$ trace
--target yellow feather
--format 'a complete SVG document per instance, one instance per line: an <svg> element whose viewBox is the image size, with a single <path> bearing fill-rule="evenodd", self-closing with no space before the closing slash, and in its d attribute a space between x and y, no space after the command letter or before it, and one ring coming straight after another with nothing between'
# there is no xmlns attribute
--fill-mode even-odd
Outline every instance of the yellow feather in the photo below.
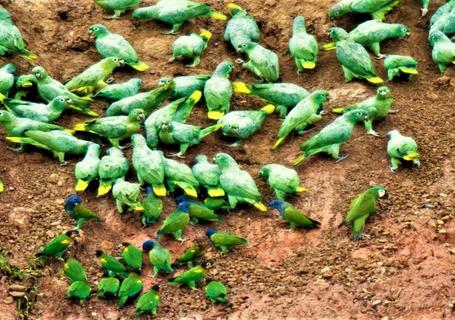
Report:
<svg viewBox="0 0 455 320"><path fill-rule="evenodd" d="M309 61L302 61L301 64L303 68L308 69L314 69L316 66L315 62Z"/></svg>
<svg viewBox="0 0 455 320"><path fill-rule="evenodd" d="M106 195L111 189L111 185L100 185L98 189L97 196L98 197Z"/></svg>
<svg viewBox="0 0 455 320"><path fill-rule="evenodd" d="M292 162L295 166L300 164L305 160L305 156L306 155L302 154L300 155Z"/></svg>
<svg viewBox="0 0 455 320"><path fill-rule="evenodd" d="M75 191L83 191L88 187L89 183L88 181L80 180L78 180L75 186Z"/></svg>
<svg viewBox="0 0 455 320"><path fill-rule="evenodd" d="M238 93L251 94L251 91L245 83L236 81L238 82L232 82L233 88L235 93Z"/></svg>
<svg viewBox="0 0 455 320"><path fill-rule="evenodd" d="M403 157L403 159L407 161L411 161L415 159L419 158L419 156L420 156L418 152L412 152L408 154Z"/></svg>
<svg viewBox="0 0 455 320"><path fill-rule="evenodd" d="M322 47L324 51L325 50L327 51L336 49L336 47L335 43L331 42L331 43L324 44Z"/></svg>
<svg viewBox="0 0 455 320"><path fill-rule="evenodd" d="M276 149L285 139L284 137L280 138L275 142L275 143L272 148L272 150Z"/></svg>
<svg viewBox="0 0 455 320"><path fill-rule="evenodd" d="M303 187L300 186L296 188L296 192L300 193L302 192L306 192L309 190Z"/></svg>
<svg viewBox="0 0 455 320"><path fill-rule="evenodd" d="M136 70L139 71L144 71L150 68L147 64L141 61L139 61L137 62L129 65L132 67Z"/></svg>
<svg viewBox="0 0 455 320"><path fill-rule="evenodd" d="M186 193L187 195L192 197L197 198L197 192L194 188L190 187L186 187L188 188L184 188L185 195Z"/></svg>
<svg viewBox="0 0 455 320"><path fill-rule="evenodd" d="M197 103L200 100L202 96L202 92L198 90L197 90L193 92L189 98L195 102L193 103Z"/></svg>
<svg viewBox="0 0 455 320"><path fill-rule="evenodd" d="M221 197L225 195L225 191L223 189L219 188L211 188L207 190L210 197Z"/></svg>
<svg viewBox="0 0 455 320"><path fill-rule="evenodd" d="M227 20L227 17L223 14L219 12L215 11L211 11L210 13L210 17L216 20L220 20L224 21Z"/></svg>
<svg viewBox="0 0 455 320"><path fill-rule="evenodd" d="M418 74L418 71L414 69L405 67L400 67L399 70L404 73L409 74L415 75Z"/></svg>
<svg viewBox="0 0 455 320"><path fill-rule="evenodd" d="M263 111L268 114L272 114L274 112L275 108L275 106L271 104L269 104L267 105L262 108L261 107L261 111Z"/></svg>
<svg viewBox="0 0 455 320"><path fill-rule="evenodd" d="M255 206L258 210L262 212L266 212L267 211L267 207L261 202L255 202L254 204L253 202L254 208Z"/></svg>
<svg viewBox="0 0 455 320"><path fill-rule="evenodd" d="M86 124L84 123L78 123L80 124L76 124L73 129L75 131L86 131Z"/></svg>
<svg viewBox="0 0 455 320"><path fill-rule="evenodd" d="M166 188L162 185L160 186L153 186L153 190L155 194L156 195L160 197L165 197L167 193L167 192Z"/></svg>
<svg viewBox="0 0 455 320"><path fill-rule="evenodd" d="M383 79L382 79L379 77L370 77L372 78L367 78L367 82L368 81L371 83L375 84L379 84L383 83Z"/></svg>
<svg viewBox="0 0 455 320"><path fill-rule="evenodd" d="M232 11L237 9L238 10L242 10L244 9L240 6L234 3L228 3L226 6L228 10Z"/></svg>
<svg viewBox="0 0 455 320"><path fill-rule="evenodd" d="M339 107L335 108L332 108L332 112L337 113L339 114L344 112L345 108Z"/></svg>
<svg viewBox="0 0 455 320"><path fill-rule="evenodd" d="M205 29L200 29L200 36L206 38L208 42L212 37L212 33L209 31Z"/></svg>
<svg viewBox="0 0 455 320"><path fill-rule="evenodd" d="M208 114L208 118L212 120L218 120L224 116L224 113L219 111L209 111Z"/></svg>

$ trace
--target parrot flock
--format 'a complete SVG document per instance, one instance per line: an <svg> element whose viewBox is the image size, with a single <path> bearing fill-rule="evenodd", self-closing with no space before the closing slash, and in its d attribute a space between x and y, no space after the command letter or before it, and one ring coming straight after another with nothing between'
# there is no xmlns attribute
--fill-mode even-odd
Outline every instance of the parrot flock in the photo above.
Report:
<svg viewBox="0 0 455 320"><path fill-rule="evenodd" d="M226 21L224 38L239 56L235 61L222 60L211 74L198 74L159 79L155 88L143 92L141 77L136 77L122 83L110 83L110 78L117 68L131 68L139 73L154 67L141 60L133 46L120 34L113 33L103 23L87 26L101 59L64 83L55 79L41 66L32 67L30 74L17 75L15 66L9 62L0 68L0 101L4 108L0 113L0 120L12 151L24 151L29 146L49 151L64 165L66 154L80 157L74 168L75 192L64 201L64 210L75 223L75 228L57 236L36 254L38 259L55 258L65 260L63 269L70 282L66 297L82 303L90 297L93 289L81 263L64 254L69 247L77 244L85 223L103 223L104 219L86 207L80 194L97 184L97 197L111 194L119 214L137 213L144 228L161 223L154 239L145 239L140 247L127 242L121 243L111 252L97 251L93 255L106 275L97 282L96 295L101 299L116 299L119 309L134 300L137 314L156 314L160 300L159 284L146 289L142 281L143 256L148 256L154 278L172 275L167 284L195 288L205 282L204 293L212 303L229 303L228 289L220 280L208 278L211 262L204 257L204 245L195 241L176 259L161 242L161 237L170 237L183 243L188 224L210 224L205 233L206 240L225 254L239 246L249 245L246 238L224 230L223 215L243 203L262 212L275 209L292 230L317 228L322 224L285 200L308 190L301 185L299 174L291 165L298 166L311 156L325 152L338 162L348 157L341 152L342 145L349 140L357 123L363 123L368 134L378 136L372 125L393 113L393 94L378 75L368 51L383 59L389 82L398 76L410 80L417 74L417 61L408 56L381 53L381 41L406 37L410 31L404 24L382 22L387 14L400 0L342 0L329 9L329 18L337 18L347 14L369 14L372 18L348 32L340 27L331 27L329 33L330 43L320 45L316 37L308 32L304 17L298 16L290 25L289 51L298 74L317 67L320 50L334 50L346 82L356 78L379 86L371 97L347 106L332 108L332 112L340 115L300 145L300 152L290 164L270 163L259 169L258 178L266 183L276 196L267 203L253 178L229 153L219 152L211 160L204 154L198 155L191 167L181 160L188 149L203 142L206 137L216 133L234 139L233 147L237 147L254 134L259 134L266 121L273 121L270 116L276 112L282 121L271 149L284 148L286 141L305 134L329 112L323 108L330 97L329 92L321 89L311 92L293 83L281 83L278 54L260 44L261 31L254 17L245 9L234 3L227 4L228 17L205 4L188 0L160 0L154 5L141 7L141 0L95 0L96 4L117 19L130 10L134 21L156 20L171 26L170 34L176 34L186 21L201 17ZM428 40L432 49L431 55L442 74L455 61L455 45L449 37L455 35L455 0L450 0L438 9L431 19ZM353 240L361 239L367 217L378 209L378 200L388 194L383 186L372 186L353 199L346 216L340 225L351 225ZM183 61L188 68L196 67L205 56L213 31L202 29L174 39L169 63ZM16 54L28 60L39 58L26 48L20 32L8 11L0 5L0 56ZM388 134L387 154L390 158L390 168L394 173L404 161L420 167L420 154L416 140L393 129ZM230 111L233 95L252 95L263 102L262 108ZM207 116L214 123L204 127L187 123L195 105L204 98ZM69 110L93 117L70 128L59 125L56 121ZM230 79L237 64L252 73L259 81L250 84ZM175 196L175 210L165 217L163 199L167 196ZM89 107L94 99L107 103L103 117ZM40 101L26 101L30 88L36 88ZM176 146L177 153L165 154L160 148L164 145ZM427 14L429 1L423 1L422 15ZM138 180L129 182L130 173ZM184 266L186 271L174 272Z"/></svg>

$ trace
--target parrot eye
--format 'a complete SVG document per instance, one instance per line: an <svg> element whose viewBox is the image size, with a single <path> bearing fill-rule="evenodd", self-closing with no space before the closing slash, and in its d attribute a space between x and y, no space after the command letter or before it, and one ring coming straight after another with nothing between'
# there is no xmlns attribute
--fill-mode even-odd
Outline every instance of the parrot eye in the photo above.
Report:
<svg viewBox="0 0 455 320"><path fill-rule="evenodd" d="M118 62L120 60L117 58L113 58L114 63L115 62Z"/></svg>
<svg viewBox="0 0 455 320"><path fill-rule="evenodd" d="M93 30L94 32L95 30L95 32L99 30L99 28L98 27L94 27Z"/></svg>

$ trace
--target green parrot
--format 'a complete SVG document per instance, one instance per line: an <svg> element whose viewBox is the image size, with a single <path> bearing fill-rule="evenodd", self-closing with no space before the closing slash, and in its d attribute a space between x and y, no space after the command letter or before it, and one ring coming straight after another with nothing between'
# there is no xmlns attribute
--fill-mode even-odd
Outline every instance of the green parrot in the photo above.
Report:
<svg viewBox="0 0 455 320"><path fill-rule="evenodd" d="M223 197L225 194L224 190L220 186L219 180L221 173L219 167L215 164L209 163L207 156L201 154L196 157L196 162L192 168L192 172L194 176L202 186L206 188L207 192L210 197Z"/></svg>
<svg viewBox="0 0 455 320"><path fill-rule="evenodd" d="M30 96L31 90L34 87L36 87L37 83L35 76L32 74L24 74L26 75L21 75L16 78L15 85L16 91L14 97L15 100L23 100Z"/></svg>
<svg viewBox="0 0 455 320"><path fill-rule="evenodd" d="M158 129L158 135L161 142L165 144L175 144L179 145L179 152L171 155L183 158L185 154L189 147L201 143L204 138L209 135L219 130L222 126L221 124L217 124L204 128L188 124L182 123L175 121L171 121L167 122L163 122Z"/></svg>
<svg viewBox="0 0 455 320"><path fill-rule="evenodd" d="M249 61L242 64L242 67L248 70L260 78L267 82L276 82L280 77L279 62L277 54L270 50L263 47L259 44L254 42L249 42L241 45L241 51L245 53L248 57Z"/></svg>
<svg viewBox="0 0 455 320"><path fill-rule="evenodd" d="M236 161L229 155L225 153L219 153L214 156L214 161L220 168L221 172L220 181L220 185L227 195L231 208L235 208L239 202L245 202L254 206L259 210L263 212L267 212L267 209L261 201L261 195L254 180L248 172L240 169Z"/></svg>
<svg viewBox="0 0 455 320"><path fill-rule="evenodd" d="M344 15L349 13L370 14L372 18L379 21L383 21L385 19L385 15L397 5L401 0L342 0L331 7L328 14L330 18L338 18Z"/></svg>
<svg viewBox="0 0 455 320"><path fill-rule="evenodd" d="M128 300L133 298L137 296L141 292L143 288L143 284L142 280L138 274L134 273L130 273L127 278L124 279L121 284L118 293L118 299L117 306L122 309L128 301Z"/></svg>
<svg viewBox="0 0 455 320"><path fill-rule="evenodd" d="M368 120L364 121L365 128L367 133L375 136L379 136L375 130L374 132L372 125L373 121L385 118L388 115L393 103L391 91L387 86L381 86L376 90L376 95L360 102L351 105L347 107L341 108L336 108L332 109L333 112L338 113L342 113L356 109L360 109L368 112Z"/></svg>
<svg viewBox="0 0 455 320"><path fill-rule="evenodd" d="M30 130L46 131L55 130L63 130L64 128L57 125L47 123L33 120L27 118L23 118L15 116L14 114L4 110L0 110L0 122L4 127L8 136L12 136L19 137L24 136L25 131Z"/></svg>
<svg viewBox="0 0 455 320"><path fill-rule="evenodd" d="M98 53L104 58L112 57L116 57L122 60L126 64L138 71L146 71L150 67L143 62L139 60L137 54L135 50L127 40L122 36L118 34L112 33L108 28L101 24L96 24L89 27L89 31L96 39L95 43Z"/></svg>
<svg viewBox="0 0 455 320"><path fill-rule="evenodd" d="M141 221L144 226L149 226L154 224L160 217L163 210L163 201L159 198L154 195L153 190L151 186L147 186L146 189L147 195L142 202L142 207L143 205L144 210L141 214Z"/></svg>
<svg viewBox="0 0 455 320"><path fill-rule="evenodd" d="M110 277L116 277L125 278L128 274L128 272L125 266L116 258L112 256L107 255L107 254L100 250L96 250L96 254L98 261L103 269L104 269L106 274Z"/></svg>
<svg viewBox="0 0 455 320"><path fill-rule="evenodd" d="M175 186L180 187L184 192L187 195L194 198L197 198L197 190L199 183L194 176L192 172L191 168L184 163L181 163L175 160L171 159L164 158L164 170L165 178L169 191L172 192L175 190Z"/></svg>
<svg viewBox="0 0 455 320"><path fill-rule="evenodd" d="M275 110L275 106L269 104L258 110L249 110L233 111L226 114L220 119L218 120L218 124L222 126L221 131L224 136L233 137L238 140L229 146L233 147L239 146L243 140L248 138L261 129L268 115L272 114Z"/></svg>
<svg viewBox="0 0 455 320"><path fill-rule="evenodd" d="M232 85L229 79L230 74L234 68L233 64L229 61L224 61L218 65L210 79L206 81L204 89L204 95L208 111L208 118L214 120L218 120L230 110L230 101L233 91Z"/></svg>
<svg viewBox="0 0 455 320"><path fill-rule="evenodd" d="M199 220L213 222L222 222L222 219L211 209L206 206L202 203L197 201L188 199L186 196L182 195L182 196L177 197L175 201L176 201L177 209L183 212L187 212L194 223L197 223Z"/></svg>
<svg viewBox="0 0 455 320"><path fill-rule="evenodd" d="M5 188L3 180L0 178L0 193L4 192L4 186Z"/></svg>
<svg viewBox="0 0 455 320"><path fill-rule="evenodd" d="M113 103L108 107L105 113L105 116L125 115L129 114L132 110L136 109L140 109L144 110L147 115L151 113L155 109L160 106L162 102L168 98L172 92L175 85L176 84L172 81L168 83L146 92L142 92L132 96L124 98Z"/></svg>
<svg viewBox="0 0 455 320"><path fill-rule="evenodd" d="M53 239L42 249L36 254L36 257L51 257L62 258L63 254L73 243L79 236L79 232L76 230L71 230L57 236Z"/></svg>
<svg viewBox="0 0 455 320"><path fill-rule="evenodd" d="M389 39L406 37L410 33L407 27L402 24L390 24L375 20L370 20L360 24L349 33L349 38L354 41L368 48L377 56L381 58L385 56L380 53L380 43L385 40ZM328 50L337 48L334 43L330 43L323 46L324 49Z"/></svg>
<svg viewBox="0 0 455 320"><path fill-rule="evenodd" d="M107 154L101 158L98 166L99 186L97 194L98 197L107 194L111 189L113 184L117 178L124 178L128 172L129 168L128 160L120 149L115 147L110 147L106 152Z"/></svg>
<svg viewBox="0 0 455 320"><path fill-rule="evenodd" d="M387 146L387 152L391 159L391 164L390 169L394 172L396 171L403 160L412 162L414 165L419 166L421 165L420 160L420 155L418 151L418 147L416 142L413 138L406 136L401 135L398 130L393 130L388 132L387 136L389 139Z"/></svg>
<svg viewBox="0 0 455 320"><path fill-rule="evenodd" d="M4 7L0 5L0 56L3 56L7 54L18 54L23 58L29 60L36 60L37 56L32 52L26 49L24 41L21 34L19 30L13 22L10 14Z"/></svg>
<svg viewBox="0 0 455 320"><path fill-rule="evenodd" d="M182 236L184 228L188 225L190 218L188 213L189 209L189 204L183 204L183 211L182 208L177 208L177 210L168 215L168 216L163 222L158 232L157 231L157 236L160 237L165 234L172 234L176 240L180 240L178 241L185 242Z"/></svg>
<svg viewBox="0 0 455 320"><path fill-rule="evenodd" d="M153 276L155 277L161 272L169 273L173 272L171 265L171 259L170 252L157 241L155 240L146 240L142 246L144 252L149 254L149 259L152 265L153 269Z"/></svg>
<svg viewBox="0 0 455 320"><path fill-rule="evenodd" d="M52 122L56 120L61 116L62 112L70 106L72 102L71 100L63 96L59 96L52 100L49 104L45 104L18 100L6 98L3 94L0 93L0 101L5 107L9 111L20 117L26 118L37 121L47 123Z"/></svg>
<svg viewBox="0 0 455 320"><path fill-rule="evenodd" d="M134 20L157 20L172 25L172 29L166 34L173 34L177 33L183 24L188 20L199 17L210 17L219 20L226 20L227 18L224 14L211 10L211 6L205 3L200 3L188 0L160 0L154 5L141 8L135 10L132 15Z"/></svg>
<svg viewBox="0 0 455 320"><path fill-rule="evenodd" d="M432 52L432 58L435 63L437 63L441 74L444 74L447 68L447 65L451 65L455 64L455 45L442 31L436 31L431 34L430 40L433 45Z"/></svg>
<svg viewBox="0 0 455 320"><path fill-rule="evenodd" d="M149 313L149 314L156 315L157 313L157 309L160 302L159 285L155 285L154 287L145 293L141 296L139 298L136 303L135 307L136 311L135 309L137 315L141 315Z"/></svg>
<svg viewBox="0 0 455 320"><path fill-rule="evenodd" d="M254 18L249 15L247 11L238 5L233 3L228 3L226 6L230 13L231 19L227 22L226 27L224 33L224 40L231 43L232 47L238 52L241 51L241 45L246 43L253 42L259 42L260 38L260 31L258 26Z"/></svg>
<svg viewBox="0 0 455 320"><path fill-rule="evenodd" d="M98 177L98 167L100 160L100 146L94 142L93 144L89 145L87 152L84 158L75 165L75 177L77 181L75 187L74 186L75 191L84 191L88 186L90 182Z"/></svg>
<svg viewBox="0 0 455 320"><path fill-rule="evenodd" d="M193 59L192 64L186 66L192 68L194 68L200 64L200 58L204 51L205 51L212 36L212 33L205 29L201 29L200 34L194 33L180 37L175 40L172 45L172 56L169 60L169 62L173 62L180 59L185 60Z"/></svg>
<svg viewBox="0 0 455 320"><path fill-rule="evenodd" d="M104 81L111 75L115 68L123 66L124 61L116 57L109 57L105 58L91 66L65 84L65 87L72 92L80 94L90 94L95 92L104 88L108 84Z"/></svg>
<svg viewBox="0 0 455 320"><path fill-rule="evenodd" d="M330 38L336 43L336 56L341 65L344 75L345 81L349 82L354 78L364 79L374 84L384 83L382 79L376 75L376 71L373 63L366 49L360 44L351 39L346 31L341 28L330 28L329 33Z"/></svg>
<svg viewBox="0 0 455 320"><path fill-rule="evenodd" d="M8 96L9 90L14 87L15 82L14 73L16 70L15 64L9 63L1 67L0 68L0 93L6 96Z"/></svg>
<svg viewBox="0 0 455 320"><path fill-rule="evenodd" d="M73 194L68 196L65 200L64 204L64 208L66 212L72 219L76 220L77 225L75 229L80 229L86 221L91 220L99 221L103 221L103 219L85 207L82 203L83 201L80 195L76 194Z"/></svg>
<svg viewBox="0 0 455 320"><path fill-rule="evenodd" d="M68 107L75 110L94 117L98 117L97 113L90 109L91 98L87 96L85 97L80 97L69 90L66 86L49 76L46 70L40 66L32 68L32 78L29 78L28 75L22 76L23 82L22 86L27 88L33 84L31 83L36 83L38 92L41 98L48 102L48 103L60 96L64 96L72 102Z"/></svg>
<svg viewBox="0 0 455 320"><path fill-rule="evenodd" d="M208 197L204 200L204 204L210 209L215 210L220 209L227 210L227 211L231 209L229 204L224 197Z"/></svg>
<svg viewBox="0 0 455 320"><path fill-rule="evenodd" d="M269 207L273 208L279 211L280 217L285 221L290 224L290 227L292 231L299 227L309 229L319 228L320 224L321 223L307 216L298 209L293 206L293 205L280 199L276 199L269 202Z"/></svg>
<svg viewBox="0 0 455 320"><path fill-rule="evenodd" d="M112 84L105 87L99 91L94 95L94 98L103 99L111 101L117 101L137 94L142 86L142 80L139 78L132 78L126 82L116 84Z"/></svg>
<svg viewBox="0 0 455 320"><path fill-rule="evenodd" d="M259 177L263 180L268 182L269 186L274 190L276 197L280 200L284 200L287 195L304 192L308 190L300 185L300 179L298 173L293 169L288 168L282 165L272 163L262 167L259 173Z"/></svg>
<svg viewBox="0 0 455 320"><path fill-rule="evenodd" d="M75 137L71 134L62 130L53 130L45 132L34 130L29 130L25 132L25 137L7 137L6 140L10 142L22 144L28 144L36 146L36 147L51 151L56 158L64 165L66 164L65 158L65 154L69 154L78 155L87 153L88 148L93 142L82 140Z"/></svg>
<svg viewBox="0 0 455 320"><path fill-rule="evenodd" d="M421 9L422 17L426 15L427 14L430 2L430 0L422 0L422 7Z"/></svg>
<svg viewBox="0 0 455 320"><path fill-rule="evenodd" d="M64 265L64 272L69 279L73 282L78 281L84 282L88 282L88 278L86 273L82 265L78 260L72 258L68 258L70 259L67 259Z"/></svg>
<svg viewBox="0 0 455 320"><path fill-rule="evenodd" d="M120 142L130 137L135 133L139 132L141 128L141 125L145 119L145 112L141 109L133 109L128 116L112 116L96 119L83 123L77 124L74 128L75 131L87 131L107 138L114 147L120 148Z"/></svg>
<svg viewBox="0 0 455 320"><path fill-rule="evenodd" d="M202 265L198 265L169 280L169 284L172 285L178 285L182 286L185 285L189 287L189 288L193 290L197 290L196 285L197 287L197 283L205 278L207 274L207 270L204 268L209 264L207 263L203 263Z"/></svg>
<svg viewBox="0 0 455 320"><path fill-rule="evenodd" d="M232 247L240 245L247 245L248 241L241 237L231 233L227 232L220 232L213 228L208 228L206 231L206 235L214 245L220 249L223 254L229 252Z"/></svg>
<svg viewBox="0 0 455 320"><path fill-rule="evenodd" d="M363 234L363 230L367 219L369 215L377 210L377 202L379 198L386 196L386 192L384 187L380 186L376 186L368 189L355 198L351 203L349 211L347 215L343 221L339 226L340 227L344 225L352 225L353 240L357 241L361 239Z"/></svg>
<svg viewBox="0 0 455 320"><path fill-rule="evenodd" d="M355 125L357 122L369 120L368 111L357 109L345 113L326 126L318 133L303 143L300 147L301 153L293 162L294 165L299 165L307 158L313 155L323 152L330 155L339 162L347 158L347 156L340 156L340 148L342 144L349 140Z"/></svg>
<svg viewBox="0 0 455 320"><path fill-rule="evenodd" d="M127 242L123 242L125 243L120 244L119 248L120 246L122 260L127 267L129 269L140 274L142 269L142 251L138 248L132 244Z"/></svg>
<svg viewBox="0 0 455 320"><path fill-rule="evenodd" d="M95 3L101 7L101 8L110 13L111 13L115 14L111 17L114 18L118 18L126 12L126 11L134 9L138 7L141 2L141 0L95 0Z"/></svg>
<svg viewBox="0 0 455 320"><path fill-rule="evenodd" d="M202 95L201 91L194 91L190 96L178 99L167 105L154 111L146 120L144 124L146 131L146 135L147 145L151 148L156 148L159 143L159 129L162 123L172 121L176 121L181 123L185 123L188 117L190 116L194 106L200 99Z"/></svg>
<svg viewBox="0 0 455 320"><path fill-rule="evenodd" d="M80 304L83 304L85 300L89 297L91 292L91 288L87 282L83 281L74 281L68 288L67 293L67 297L68 299L72 299L79 300Z"/></svg>
<svg viewBox="0 0 455 320"><path fill-rule="evenodd" d="M226 286L220 281L208 280L207 279L207 283L204 289L204 292L206 296L211 302L216 303L221 303L225 304L229 302L228 299L228 294Z"/></svg>
<svg viewBox="0 0 455 320"><path fill-rule="evenodd" d="M394 77L403 75L407 76L408 80L411 81L413 76L418 74L417 68L418 62L413 58L409 56L395 55L386 55L386 57L384 60L384 66L387 71L388 79L391 82L394 78Z"/></svg>
<svg viewBox="0 0 455 320"><path fill-rule="evenodd" d="M440 6L433 15L430 20L429 41L434 31L441 31L451 38L455 33L455 1L447 1L445 4ZM430 42L432 47L431 40Z"/></svg>
<svg viewBox="0 0 455 320"><path fill-rule="evenodd" d="M137 211L143 211L143 209L140 198L141 196L140 184L136 183L132 183L125 181L123 177L116 179L115 183L112 188L112 195L116 202L116 207L119 214L124 212L123 206L126 205L130 209Z"/></svg>
<svg viewBox="0 0 455 320"><path fill-rule="evenodd" d="M206 81L211 77L210 75L200 74L201 75L180 76L172 79L164 77L159 80L159 85L164 85L172 81L175 83L172 94L171 94L170 98L174 99L184 98L188 97L196 91L202 92L204 89Z"/></svg>
<svg viewBox="0 0 455 320"><path fill-rule="evenodd" d="M294 60L297 69L297 73L303 72L303 69L314 69L316 65L319 49L318 44L316 38L312 35L307 33L305 25L305 21L303 17L297 16L294 20L292 30L292 36L289 41L289 50Z"/></svg>
<svg viewBox="0 0 455 320"><path fill-rule="evenodd" d="M202 250L196 242L195 242L189 247L174 261L173 265L176 265L187 264L188 267L192 267L194 262L198 261L200 259L204 256L204 252Z"/></svg>
<svg viewBox="0 0 455 320"><path fill-rule="evenodd" d="M325 90L317 90L298 103L288 114L281 125L277 136L277 140L271 149L276 149L287 137L294 130L301 134L305 133L306 128L310 125L322 120L321 112L322 113L324 104L329 98L329 93Z"/></svg>
<svg viewBox="0 0 455 320"><path fill-rule="evenodd" d="M108 277L106 278L102 278L99 280L97 292L98 292L98 296L103 299L111 298L116 297L120 286L120 281L116 278L112 277Z"/></svg>
<svg viewBox="0 0 455 320"><path fill-rule="evenodd" d="M290 83L258 83L251 85L246 84L242 82L233 82L234 93L240 93L254 95L276 106L276 110L279 114L281 118L285 118L288 112L298 104L302 100L308 96L309 92L305 89L297 85Z"/></svg>
<svg viewBox="0 0 455 320"><path fill-rule="evenodd" d="M131 139L133 148L132 161L133 166L136 172L139 183L142 185L146 183L151 185L155 195L162 197L166 196L167 191L164 184L165 172L165 164L162 152L157 150L152 150L147 146L145 138L140 134L134 134Z"/></svg>

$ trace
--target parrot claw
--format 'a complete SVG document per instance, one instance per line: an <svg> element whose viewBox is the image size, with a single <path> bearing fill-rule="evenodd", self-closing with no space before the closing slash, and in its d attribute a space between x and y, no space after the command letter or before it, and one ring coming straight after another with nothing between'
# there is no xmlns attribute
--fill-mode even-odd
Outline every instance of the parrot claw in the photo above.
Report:
<svg viewBox="0 0 455 320"><path fill-rule="evenodd" d="M184 155L179 152L177 153L175 153L169 154L169 157L177 157L181 159L184 159L185 157Z"/></svg>
<svg viewBox="0 0 455 320"><path fill-rule="evenodd" d="M110 77L104 81L108 84L111 84L115 82L115 79L113 77Z"/></svg>
<svg viewBox="0 0 455 320"><path fill-rule="evenodd" d="M392 173L396 173L397 168L391 167L390 168L390 169Z"/></svg>
<svg viewBox="0 0 455 320"><path fill-rule="evenodd" d="M343 155L339 157L338 158L336 161L336 163L338 163L348 158L348 155Z"/></svg>
<svg viewBox="0 0 455 320"><path fill-rule="evenodd" d="M320 111L319 115L323 116L321 115L327 115L328 113L328 111L326 110L321 110L323 111Z"/></svg>
<svg viewBox="0 0 455 320"><path fill-rule="evenodd" d="M428 11L428 9L427 8L423 8L421 9L422 15L422 17L426 15Z"/></svg>
<svg viewBox="0 0 455 320"><path fill-rule="evenodd" d="M174 35L178 33L178 32L175 31L171 29L171 30L164 32L162 32L162 34L167 35Z"/></svg>
<svg viewBox="0 0 455 320"><path fill-rule="evenodd" d="M69 162L65 160L62 162L60 162L61 167L62 166L66 166L68 163Z"/></svg>
<svg viewBox="0 0 455 320"><path fill-rule="evenodd" d="M232 148L240 147L241 145L242 144L238 141L235 142L231 144L225 144L225 146Z"/></svg>
<svg viewBox="0 0 455 320"><path fill-rule="evenodd" d="M379 137L379 135L376 131L372 130L371 130L367 132L367 134L372 135L376 137Z"/></svg>
<svg viewBox="0 0 455 320"><path fill-rule="evenodd" d="M303 135L314 130L314 128L309 128L311 129L303 130L299 131L298 133L299 135Z"/></svg>
<svg viewBox="0 0 455 320"><path fill-rule="evenodd" d="M168 63L172 63L176 60L175 57L172 57L168 59Z"/></svg>
<svg viewBox="0 0 455 320"><path fill-rule="evenodd" d="M375 58L379 60L382 59L386 58L385 57L385 55L383 54L378 54Z"/></svg>
<svg viewBox="0 0 455 320"><path fill-rule="evenodd" d="M394 114L394 113L398 113L400 111L397 109L396 109L389 110L389 113Z"/></svg>
<svg viewBox="0 0 455 320"><path fill-rule="evenodd" d="M243 59L239 58L238 57L235 61L235 63L240 64L246 63L245 62Z"/></svg>
<svg viewBox="0 0 455 320"><path fill-rule="evenodd" d="M7 147L8 150L15 152L21 152L23 151L23 147L21 144L19 147L15 148L11 147Z"/></svg>
<svg viewBox="0 0 455 320"><path fill-rule="evenodd" d="M131 144L127 144L123 146L119 146L119 148L120 150L124 150L130 148L131 146Z"/></svg>

